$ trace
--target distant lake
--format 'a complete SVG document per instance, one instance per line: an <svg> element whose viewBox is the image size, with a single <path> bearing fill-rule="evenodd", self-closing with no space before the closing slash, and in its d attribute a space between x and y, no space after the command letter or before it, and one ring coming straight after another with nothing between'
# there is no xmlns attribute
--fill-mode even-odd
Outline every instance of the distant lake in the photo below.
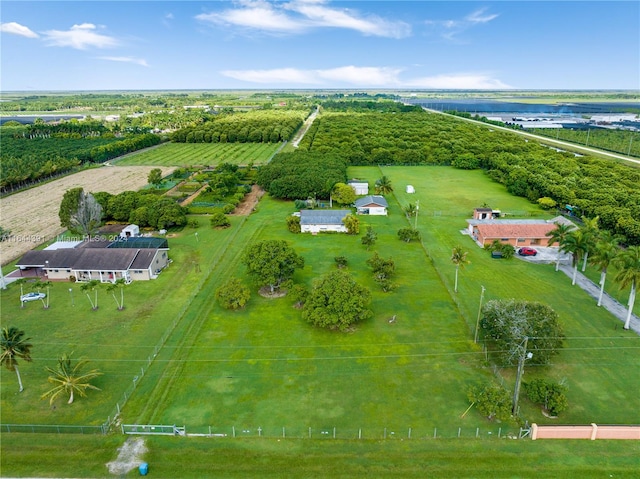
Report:
<svg viewBox="0 0 640 479"><path fill-rule="evenodd" d="M55 121L74 119L81 119L85 118L85 115L41 115L27 116L17 115L15 116L4 116L0 117L0 125L10 121L14 121L18 122L22 124L29 124L34 123L37 118L41 118L44 122Z"/></svg>
<svg viewBox="0 0 640 479"><path fill-rule="evenodd" d="M612 102L552 104L539 104L496 101L498 100L475 100L471 99L459 100L435 99L404 99L406 103L417 105L436 110L452 110L473 113L488 113L495 114L499 113L518 114L545 114L568 115L599 114L605 114L620 113L632 108L640 111L640 102Z"/></svg>

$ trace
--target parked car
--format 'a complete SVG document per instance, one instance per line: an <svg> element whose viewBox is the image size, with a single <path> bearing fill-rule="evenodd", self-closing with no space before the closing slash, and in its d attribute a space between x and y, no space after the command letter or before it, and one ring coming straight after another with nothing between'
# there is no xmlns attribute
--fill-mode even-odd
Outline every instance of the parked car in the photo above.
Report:
<svg viewBox="0 0 640 479"><path fill-rule="evenodd" d="M538 251L533 248L527 247L523 247L518 250L518 254L521 256L536 256Z"/></svg>
<svg viewBox="0 0 640 479"><path fill-rule="evenodd" d="M33 301L40 300L46 297L46 293L35 292L31 292L26 294L25 294L20 297L21 302Z"/></svg>

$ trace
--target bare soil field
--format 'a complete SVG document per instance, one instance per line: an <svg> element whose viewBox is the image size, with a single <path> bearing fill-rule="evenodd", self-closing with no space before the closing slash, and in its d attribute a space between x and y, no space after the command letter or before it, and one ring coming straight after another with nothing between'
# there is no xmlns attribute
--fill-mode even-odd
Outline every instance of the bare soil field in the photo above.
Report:
<svg viewBox="0 0 640 479"><path fill-rule="evenodd" d="M0 225L11 232L10 238L0 244L0 263L4 265L18 258L24 253L45 242L50 241L65 230L60 225L58 214L60 203L65 192L72 188L81 187L88 192L105 191L114 194L129 190L137 190L148 184L148 174L155 166L105 166L100 168L86 170L16 194L0 199ZM170 174L175 168L161 167L163 176Z"/></svg>

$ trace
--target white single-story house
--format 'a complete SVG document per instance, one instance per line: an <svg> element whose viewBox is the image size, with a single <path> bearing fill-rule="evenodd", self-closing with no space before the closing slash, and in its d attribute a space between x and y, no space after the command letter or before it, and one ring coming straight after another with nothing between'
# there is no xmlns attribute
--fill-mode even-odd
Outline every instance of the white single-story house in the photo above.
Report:
<svg viewBox="0 0 640 479"><path fill-rule="evenodd" d="M128 283L134 280L148 280L157 278L161 271L169 264L167 239L160 238L130 237L113 241L86 241L73 245L74 242L67 242L50 249L28 251L17 263L18 271L25 276L43 276L50 280L74 280L81 283L96 280L106 283L123 279Z"/></svg>
<svg viewBox="0 0 640 479"><path fill-rule="evenodd" d="M132 224L127 226L121 231L119 237L124 238L135 237L140 236L140 230L138 225Z"/></svg>
<svg viewBox="0 0 640 479"><path fill-rule="evenodd" d="M357 214L380 215L387 215L388 204L386 200L383 196L377 195L369 195L367 196L356 200L355 205L357 209Z"/></svg>
<svg viewBox="0 0 640 479"><path fill-rule="evenodd" d="M369 184L366 182L360 180L354 179L348 181L348 185L352 187L354 190L356 195L360 196L361 195L368 195L369 191Z"/></svg>
<svg viewBox="0 0 640 479"><path fill-rule="evenodd" d="M413 185L407 185L406 188L406 193L410 194L414 194L415 193L415 189Z"/></svg>
<svg viewBox="0 0 640 479"><path fill-rule="evenodd" d="M323 209L319 210L300 210L300 218L301 232L309 232L314 234L321 232L342 232L346 233L347 229L342 220L352 211L348 210L330 210Z"/></svg>

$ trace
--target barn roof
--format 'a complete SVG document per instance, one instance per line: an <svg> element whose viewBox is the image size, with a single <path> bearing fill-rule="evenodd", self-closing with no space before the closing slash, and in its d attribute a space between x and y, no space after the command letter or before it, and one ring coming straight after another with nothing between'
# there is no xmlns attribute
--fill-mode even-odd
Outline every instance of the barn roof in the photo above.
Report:
<svg viewBox="0 0 640 479"><path fill-rule="evenodd" d="M342 225L342 219L352 212L349 210L301 210L300 223L302 225Z"/></svg>

